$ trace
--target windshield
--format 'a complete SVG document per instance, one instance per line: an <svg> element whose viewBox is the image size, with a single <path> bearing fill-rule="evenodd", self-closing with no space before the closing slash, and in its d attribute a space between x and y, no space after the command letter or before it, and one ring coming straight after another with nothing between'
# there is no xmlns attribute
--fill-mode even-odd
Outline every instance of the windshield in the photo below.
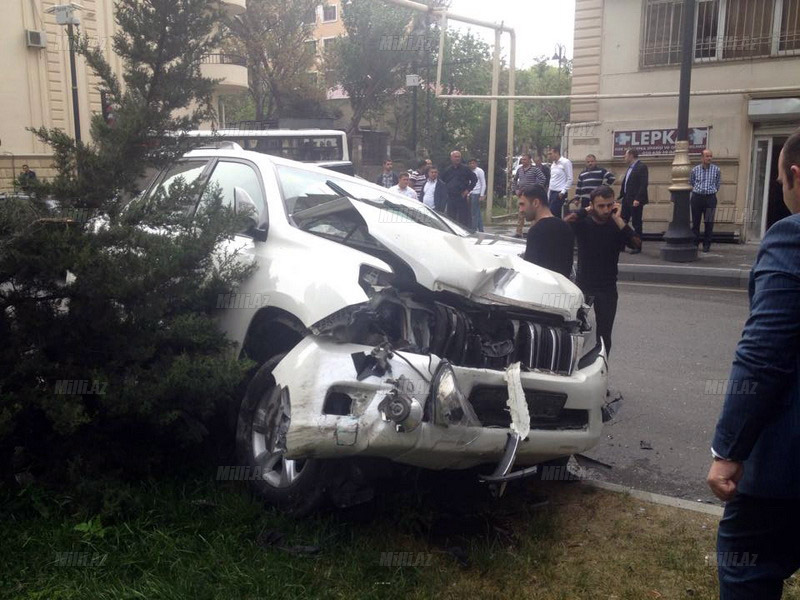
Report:
<svg viewBox="0 0 800 600"><path fill-rule="evenodd" d="M381 189L347 178L341 178L331 174L324 174L285 165L278 165L277 170L287 213L294 224L302 228L297 217L305 218L304 211L338 200L344 195L380 209L375 215L375 220L386 223L405 222L412 222L441 231L463 235L469 235L465 230L453 226L439 215L421 203L403 198L385 189Z"/></svg>

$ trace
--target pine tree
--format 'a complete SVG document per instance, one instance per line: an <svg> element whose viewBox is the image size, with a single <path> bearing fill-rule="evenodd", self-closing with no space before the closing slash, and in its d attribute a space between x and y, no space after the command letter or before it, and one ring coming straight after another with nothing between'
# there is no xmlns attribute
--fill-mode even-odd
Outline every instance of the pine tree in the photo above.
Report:
<svg viewBox="0 0 800 600"><path fill-rule="evenodd" d="M77 41L78 50L99 77L103 93L112 102L116 120L110 124L99 113L92 118L90 143L78 143L62 131L39 128L35 133L52 147L58 176L39 185L36 199L7 201L0 208L0 457L8 459L14 448L22 448L33 461L57 471L69 460L96 469L147 467L206 437L212 416L229 403L247 365L237 360L231 344L215 327L212 317L218 295L229 292L248 272L235 258L214 252L242 226L216 193L207 193L194 219L186 215L199 190L179 183L150 202L134 199L146 174L173 162L184 148L170 133L195 128L212 115L211 95L215 82L200 76L201 58L220 44L222 17L207 0L117 0L115 14L119 29L112 47L125 66L120 81L100 51L83 38Z"/></svg>

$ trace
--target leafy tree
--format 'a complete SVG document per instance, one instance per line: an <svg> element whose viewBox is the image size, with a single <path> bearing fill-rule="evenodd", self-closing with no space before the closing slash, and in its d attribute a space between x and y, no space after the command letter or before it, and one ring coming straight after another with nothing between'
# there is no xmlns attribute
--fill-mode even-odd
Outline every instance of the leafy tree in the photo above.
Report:
<svg viewBox="0 0 800 600"><path fill-rule="evenodd" d="M0 204L0 387L0 460L21 451L34 463L60 473L66 461L91 467L141 469L203 439L219 404L229 402L246 366L231 357L231 345L215 327L211 316L219 294L227 292L248 273L234 257L217 252L241 225L213 190L205 194L194 220L186 217L199 190L181 180L148 202L124 200L136 194L145 172L168 164L181 151L180 144L161 144L171 131L193 128L210 116L213 82L200 76L201 57L218 47L220 16L205 0L117 0L114 51L125 63L121 82L99 51L84 38L77 46L115 106L116 123L106 123L99 113L92 118L90 143L78 143L60 130L37 129L38 137L51 145L58 173L53 181L41 183L36 196L50 201L19 199Z"/></svg>
<svg viewBox="0 0 800 600"><path fill-rule="evenodd" d="M542 150L546 147L560 143L564 125L569 121L569 100L548 100L533 102L518 102L515 113L517 134L515 147ZM516 81L517 93L521 95L566 95L570 93L571 85L571 66L568 62L566 67L558 68L547 64L547 59L543 56L529 69L518 71Z"/></svg>
<svg viewBox="0 0 800 600"><path fill-rule="evenodd" d="M244 14L237 17L230 23L234 36L227 41L247 56L250 73L250 92L254 104L256 120L263 120L276 117L318 116L324 113L325 91L309 73L316 65L316 56L313 48L307 43L313 32L314 26L313 17L319 0L249 0Z"/></svg>
<svg viewBox="0 0 800 600"><path fill-rule="evenodd" d="M351 0L343 6L343 20L347 35L336 39L326 51L325 68L331 72L335 83L341 86L348 95L353 114L347 129L348 134L358 131L362 119L369 114L383 112L396 92L404 85L405 66L409 63L409 54L404 45L398 50L398 41L402 39L413 24L411 10L370 0Z"/></svg>
<svg viewBox="0 0 800 600"><path fill-rule="evenodd" d="M433 113L435 117L428 131L428 141L433 155L446 162L451 150L460 149L464 155L486 157L488 148L488 136L483 140L477 135L483 122L488 123L490 106L486 100L438 100ZM443 93L448 95L461 94L488 94L491 89L491 47L471 32L463 33L452 30L447 33L442 77Z"/></svg>

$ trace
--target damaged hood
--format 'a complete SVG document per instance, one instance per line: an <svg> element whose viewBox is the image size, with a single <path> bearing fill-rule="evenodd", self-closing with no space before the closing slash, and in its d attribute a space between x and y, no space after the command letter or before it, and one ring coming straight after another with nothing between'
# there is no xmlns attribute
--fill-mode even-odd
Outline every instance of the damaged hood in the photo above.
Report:
<svg viewBox="0 0 800 600"><path fill-rule="evenodd" d="M583 301L583 297L578 287L561 275L529 263L519 256L526 249L524 244L498 236L475 235L463 237L422 225L393 212L387 219L387 210L362 202L351 202L364 219L371 235L412 269L419 284L433 291L450 291L484 304L511 305L556 314L567 319L574 319ZM393 204L401 202L392 198Z"/></svg>

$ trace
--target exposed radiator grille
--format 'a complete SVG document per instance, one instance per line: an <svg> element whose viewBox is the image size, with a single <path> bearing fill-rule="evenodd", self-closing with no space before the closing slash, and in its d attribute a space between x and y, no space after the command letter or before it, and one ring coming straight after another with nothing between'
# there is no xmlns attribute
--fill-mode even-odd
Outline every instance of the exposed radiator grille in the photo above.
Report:
<svg viewBox="0 0 800 600"><path fill-rule="evenodd" d="M431 351L456 365L477 368L503 369L515 362L521 362L526 368L544 370L562 374L571 374L578 349L574 337L565 329L525 320L511 319L505 317L473 319L463 311L443 304L437 304L435 323L431 340Z"/></svg>
<svg viewBox="0 0 800 600"><path fill-rule="evenodd" d="M585 410L563 408L567 398L566 395L532 390L524 390L530 416L530 425L532 429L543 430L582 430L587 428L589 424L589 412ZM511 419L507 404L508 393L506 387L478 386L471 391L469 401L482 425L486 427L510 427Z"/></svg>

